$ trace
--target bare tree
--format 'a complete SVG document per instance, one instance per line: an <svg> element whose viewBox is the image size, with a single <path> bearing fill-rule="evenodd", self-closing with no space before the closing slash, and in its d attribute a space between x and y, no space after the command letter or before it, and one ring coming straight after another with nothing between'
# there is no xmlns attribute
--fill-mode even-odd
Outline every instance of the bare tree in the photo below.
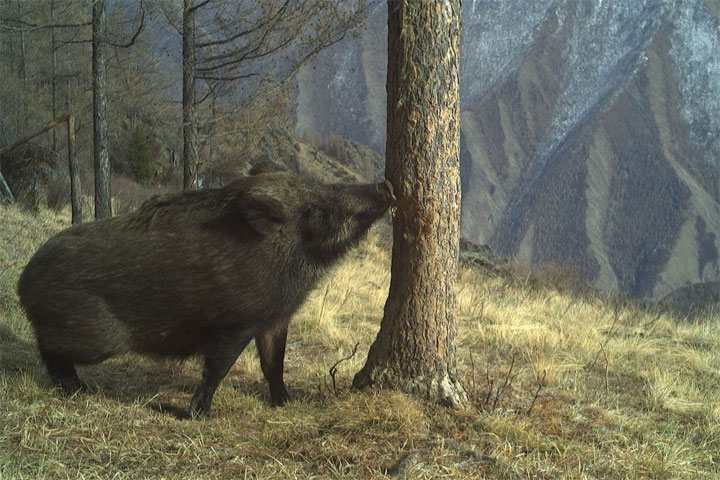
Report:
<svg viewBox="0 0 720 480"><path fill-rule="evenodd" d="M93 121L95 188L95 197L94 202L96 219L110 218L112 214L111 203L109 150L108 143L107 82L107 53L106 34L107 26L105 0L94 0L92 11L92 44L93 96Z"/></svg>
<svg viewBox="0 0 720 480"><path fill-rule="evenodd" d="M93 73L93 114L94 148L95 196L95 218L100 219L112 217L108 131L107 92L107 48L109 44L119 47L126 48L132 45L142 29L144 20L144 12L141 1L139 6L143 13L140 24L136 32L127 44L119 45L109 41L107 33L107 22L105 0L94 0L92 11L92 39L93 53L92 57Z"/></svg>
<svg viewBox="0 0 720 480"><path fill-rule="evenodd" d="M57 90L58 84L57 46L56 39L56 28L51 25L51 55L52 59L51 64L51 83L52 87L51 110L52 112L51 117L56 118L58 114L58 102L57 98L58 94ZM50 0L51 24L56 24L56 4L55 0ZM53 151L57 151L57 135L54 129L52 131L52 147Z"/></svg>
<svg viewBox="0 0 720 480"><path fill-rule="evenodd" d="M18 145L18 139L26 141L33 140L37 132L31 137L26 136L30 126L50 121L52 136L52 151L58 158L56 129L52 125L59 125L72 115L59 117L57 102L57 87L59 77L57 30L88 26L90 23L79 23L75 19L79 4L69 0L60 9L54 0L50 3L37 1L11 2L0 2L0 30L3 34L0 43L0 76L4 77L3 87L0 91L0 101L3 105L3 111L0 117L0 126L15 124L15 129L7 136L3 127L2 132L8 145L0 147L0 151L7 151L13 145ZM6 194L6 198L12 199L10 188L3 179L0 187ZM76 201L73 205L73 222L80 219ZM48 90L51 91L51 108L47 109ZM7 75L8 68L18 77ZM18 166L10 164L11 171ZM74 159L69 159L72 168Z"/></svg>
<svg viewBox="0 0 720 480"><path fill-rule="evenodd" d="M59 80L79 77L79 71L69 72L70 57L77 57L79 51L74 51L65 57L65 65L63 65L58 51L65 45L78 42L70 41L64 42L63 32L67 32L67 37L72 37L72 32L90 25L90 22L83 22L76 17L83 15L84 6L79 1L67 0L61 4L55 0L50 2L32 1L28 0L21 2L0 1L0 31L4 33L0 38L0 60L6 60L10 70L17 74L19 81L12 80L3 72L3 89L0 93L0 101L8 102L6 112L6 126L10 117L14 117L16 127L11 136L19 135L25 133L28 127L59 116ZM58 151L56 135L53 130L53 151ZM45 104L49 100L50 109Z"/></svg>
<svg viewBox="0 0 720 480"><path fill-rule="evenodd" d="M234 98L232 102L224 102L226 108L232 108L247 102L263 85L283 83L306 61L321 50L343 38L348 30L360 22L367 11L364 0L338 2L334 0L269 0L262 2L238 2L230 0L183 0L182 22L183 48L183 114L184 188L195 186L199 169L198 108L203 102L223 96ZM227 113L218 112L222 117L228 117Z"/></svg>
<svg viewBox="0 0 720 480"><path fill-rule="evenodd" d="M183 81L183 189L193 188L197 186L198 149L198 137L195 88L195 10L208 2L204 2L194 7L194 0L183 0L182 32L183 46L182 57Z"/></svg>
<svg viewBox="0 0 720 480"><path fill-rule="evenodd" d="M142 29L145 16L141 0L138 11L142 12L138 28L126 44L118 45L107 32L106 5L105 0L92 1L92 18L88 19L87 12L90 2L82 1L35 1L0 3L0 28L18 38L22 53L19 57L19 74L21 81L15 88L20 98L26 98L30 93L30 82L37 93L33 99L34 112L28 112L26 107L20 108L16 118L21 119L25 125L38 123L59 116L59 81L64 78L67 82L65 95L70 99L70 80L75 78L77 91L87 90L79 78L86 62L78 62L77 58L88 58L84 45L92 44L93 100L93 135L96 197L95 202L96 218L105 218L111 215L107 100L108 92L106 71L108 46L125 47L132 45ZM71 50L66 56L66 63L62 68L58 56L62 49ZM58 148L56 135L53 129L51 149L56 152ZM72 101L65 104L69 115ZM27 128L17 129L17 133L23 133ZM44 102L49 98L50 109ZM93 35L89 38L89 26ZM84 107L75 107L76 112ZM29 58L33 63L27 64Z"/></svg>
<svg viewBox="0 0 720 480"><path fill-rule="evenodd" d="M456 303L455 285L459 248L460 193L459 158L459 80L460 0L436 2L408 0L388 0L387 155L386 176L394 184L398 200L394 226L391 286L379 334L370 349L366 365L354 378L354 385L359 388L371 385L396 388L454 406L466 403L467 396L455 372Z"/></svg>

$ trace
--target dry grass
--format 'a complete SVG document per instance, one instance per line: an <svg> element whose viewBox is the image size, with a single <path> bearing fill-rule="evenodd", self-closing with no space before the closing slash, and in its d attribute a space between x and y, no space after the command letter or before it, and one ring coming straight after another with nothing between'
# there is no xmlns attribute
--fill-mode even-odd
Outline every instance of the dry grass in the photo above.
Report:
<svg viewBox="0 0 720 480"><path fill-rule="evenodd" d="M68 214L45 211L31 218L16 208L0 208L0 479L108 478L119 479L160 478L418 478L676 478L720 478L720 317L685 325L634 307L623 307L589 296L578 296L463 269L459 285L458 368L476 406L460 412L437 407L396 392L353 392L348 387L377 331L389 282L388 253L374 236L316 290L292 324L286 363L288 385L295 400L282 409L272 409L253 349L243 354L217 392L211 419L203 421L180 420L157 409L159 405L186 408L200 372L196 361L159 363L132 355L81 369L81 375L99 391L62 399L51 388L36 353L32 332L19 307L14 286L23 265L42 242L68 223ZM358 355L338 366L336 392L327 370L359 341Z"/></svg>

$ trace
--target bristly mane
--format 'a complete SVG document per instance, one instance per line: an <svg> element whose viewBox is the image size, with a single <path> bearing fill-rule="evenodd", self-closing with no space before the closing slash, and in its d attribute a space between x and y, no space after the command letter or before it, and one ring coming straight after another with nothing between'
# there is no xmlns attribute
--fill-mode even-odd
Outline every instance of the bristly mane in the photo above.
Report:
<svg viewBox="0 0 720 480"><path fill-rule="evenodd" d="M222 188L214 188L198 190L190 190L174 193L154 196L146 201L134 212L127 215L125 219L125 226L130 229L143 230L159 227L176 225L180 222L192 222L205 223L216 217L221 216L228 206L237 199L240 194L240 181L235 181Z"/></svg>

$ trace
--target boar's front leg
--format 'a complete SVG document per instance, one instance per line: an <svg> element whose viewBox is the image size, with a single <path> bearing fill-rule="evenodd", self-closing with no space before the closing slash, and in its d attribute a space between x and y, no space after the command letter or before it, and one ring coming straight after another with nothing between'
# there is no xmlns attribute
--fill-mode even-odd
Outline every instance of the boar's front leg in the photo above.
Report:
<svg viewBox="0 0 720 480"><path fill-rule="evenodd" d="M40 348L41 357L45 364L48 372L57 385L59 385L64 395L70 395L80 390L88 390L87 386L78 376L74 364L67 357L53 353L41 347Z"/></svg>
<svg viewBox="0 0 720 480"><path fill-rule="evenodd" d="M255 337L262 369L269 386L271 401L272 406L279 406L284 404L289 398L283 379L284 359L288 324L286 320L278 324L271 329L260 334Z"/></svg>
<svg viewBox="0 0 720 480"><path fill-rule="evenodd" d="M235 342L224 341L213 345L214 348L205 353L203 375L202 380L191 401L190 410L191 417L207 416L210 410L212 399L217 388L222 380L227 374L229 370L249 342L252 336L238 338Z"/></svg>

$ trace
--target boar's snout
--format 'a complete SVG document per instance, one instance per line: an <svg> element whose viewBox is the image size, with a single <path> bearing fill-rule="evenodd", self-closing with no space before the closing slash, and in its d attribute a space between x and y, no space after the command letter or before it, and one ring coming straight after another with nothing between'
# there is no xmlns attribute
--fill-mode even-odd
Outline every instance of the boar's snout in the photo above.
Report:
<svg viewBox="0 0 720 480"><path fill-rule="evenodd" d="M375 219L385 213L390 207L394 205L397 199L394 193L394 189L392 185L388 180L384 180L382 183L367 185L363 187L362 197L365 197L365 206L360 208L360 215L367 215Z"/></svg>
<svg viewBox="0 0 720 480"><path fill-rule="evenodd" d="M390 181L386 179L381 183L377 185L378 192L382 194L390 201L390 205L393 205L397 200L397 199L394 193L394 189Z"/></svg>

